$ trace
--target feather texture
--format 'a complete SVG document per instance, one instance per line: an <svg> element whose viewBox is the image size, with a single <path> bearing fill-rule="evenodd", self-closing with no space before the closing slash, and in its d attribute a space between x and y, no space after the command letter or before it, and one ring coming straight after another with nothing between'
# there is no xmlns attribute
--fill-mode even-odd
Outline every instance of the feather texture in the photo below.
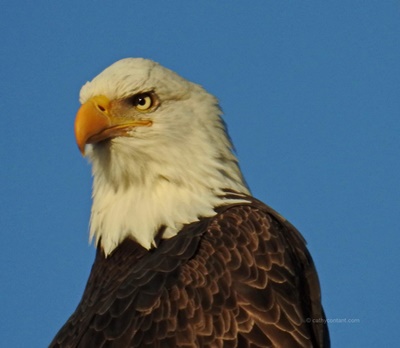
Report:
<svg viewBox="0 0 400 348"><path fill-rule="evenodd" d="M314 265L303 238L295 228L270 208L251 197L245 197L250 203L225 206L217 209L217 215L186 225L174 238L160 239L158 247L148 251L132 240L127 239L106 258L102 250L98 250L87 287L78 308L54 339L49 347L280 347L329 347L329 338L327 328L320 319L324 318L320 297L319 283ZM229 192L232 199L235 193Z"/></svg>

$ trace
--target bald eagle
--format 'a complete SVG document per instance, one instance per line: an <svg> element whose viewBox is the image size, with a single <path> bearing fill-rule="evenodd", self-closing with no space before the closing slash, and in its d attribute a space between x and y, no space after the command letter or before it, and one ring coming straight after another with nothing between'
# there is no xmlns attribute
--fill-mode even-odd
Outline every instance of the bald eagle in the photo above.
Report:
<svg viewBox="0 0 400 348"><path fill-rule="evenodd" d="M91 161L93 177L93 200L90 223L90 238L95 240L97 254L82 299L75 311L51 342L50 347L319 347L329 347L329 336L321 301L319 281L312 259L299 232L277 212L251 196L240 170L216 99L201 87L184 79L173 72L150 60L129 58L116 62L82 87L80 94L81 106L75 119L75 135L79 150Z"/></svg>

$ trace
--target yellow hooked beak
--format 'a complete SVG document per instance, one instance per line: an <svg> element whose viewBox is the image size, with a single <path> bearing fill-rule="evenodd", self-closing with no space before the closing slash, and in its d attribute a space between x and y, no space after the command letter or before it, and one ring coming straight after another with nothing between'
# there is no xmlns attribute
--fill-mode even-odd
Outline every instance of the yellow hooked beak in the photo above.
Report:
<svg viewBox="0 0 400 348"><path fill-rule="evenodd" d="M136 120L113 116L111 115L110 110L111 104L109 99L104 96L95 96L83 104L78 111L75 120L75 134L77 145L83 156L85 152L85 145L99 142L111 138L119 136L126 136L132 128L142 126L150 126L153 122L149 120Z"/></svg>

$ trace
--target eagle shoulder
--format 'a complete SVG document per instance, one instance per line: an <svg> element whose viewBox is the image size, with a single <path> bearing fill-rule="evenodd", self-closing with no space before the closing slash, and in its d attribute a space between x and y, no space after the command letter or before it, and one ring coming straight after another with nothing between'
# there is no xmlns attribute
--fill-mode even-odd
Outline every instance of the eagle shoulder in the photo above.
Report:
<svg viewBox="0 0 400 348"><path fill-rule="evenodd" d="M324 318L320 297L319 283L313 262L303 239L297 230L270 208L249 196L249 203L220 207L216 215L187 225L173 238L159 241L158 247L148 251L131 240L125 240L107 259L99 250L81 302L77 309L52 342L51 347L246 347L319 347L328 346L328 336L326 326L316 319Z"/></svg>

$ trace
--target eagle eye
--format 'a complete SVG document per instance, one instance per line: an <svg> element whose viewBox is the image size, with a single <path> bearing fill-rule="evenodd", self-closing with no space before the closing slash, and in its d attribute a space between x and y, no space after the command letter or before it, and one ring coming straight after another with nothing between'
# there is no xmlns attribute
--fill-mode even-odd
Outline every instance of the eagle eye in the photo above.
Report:
<svg viewBox="0 0 400 348"><path fill-rule="evenodd" d="M134 106L138 111L145 111L150 109L154 104L154 99L152 94L148 92L146 93L142 93L135 95L129 99L130 104Z"/></svg>

